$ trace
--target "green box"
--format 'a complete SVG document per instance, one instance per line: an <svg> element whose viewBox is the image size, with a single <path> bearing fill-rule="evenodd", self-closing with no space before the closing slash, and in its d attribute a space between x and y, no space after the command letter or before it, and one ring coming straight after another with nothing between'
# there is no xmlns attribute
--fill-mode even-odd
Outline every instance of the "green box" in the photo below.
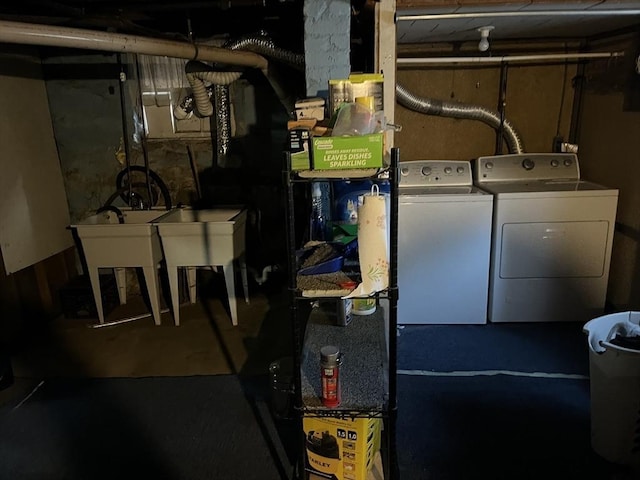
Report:
<svg viewBox="0 0 640 480"><path fill-rule="evenodd" d="M383 156L384 134L380 133L366 135L337 137L312 137L313 166L314 170L329 170L367 168L378 168L383 166Z"/></svg>
<svg viewBox="0 0 640 480"><path fill-rule="evenodd" d="M309 170L311 167L310 152L310 142L311 134L308 129L300 128L288 130L288 139L292 170Z"/></svg>
<svg viewBox="0 0 640 480"><path fill-rule="evenodd" d="M301 152L291 153L291 168L293 171L304 170L310 170L310 156L308 151L303 151Z"/></svg>

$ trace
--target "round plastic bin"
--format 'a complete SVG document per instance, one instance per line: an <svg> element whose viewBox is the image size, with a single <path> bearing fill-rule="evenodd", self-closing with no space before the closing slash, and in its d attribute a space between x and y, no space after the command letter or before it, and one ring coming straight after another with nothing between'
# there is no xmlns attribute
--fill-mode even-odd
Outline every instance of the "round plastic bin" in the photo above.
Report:
<svg viewBox="0 0 640 480"><path fill-rule="evenodd" d="M616 335L631 336L640 332L640 312L622 312L595 318L584 325L584 332L588 334L590 374L591 410L591 444L594 451L608 461L623 465L640 466L640 350L611 343Z"/></svg>

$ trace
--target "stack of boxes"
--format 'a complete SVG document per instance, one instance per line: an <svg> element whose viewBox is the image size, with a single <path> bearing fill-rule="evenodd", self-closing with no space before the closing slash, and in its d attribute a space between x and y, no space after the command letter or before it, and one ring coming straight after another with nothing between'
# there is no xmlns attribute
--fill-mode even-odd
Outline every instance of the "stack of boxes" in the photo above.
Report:
<svg viewBox="0 0 640 480"><path fill-rule="evenodd" d="M358 168L378 168L383 166L384 152L384 132L350 136L329 136L335 119L335 115L345 103L359 103L367 106L373 113L382 112L383 92L383 78L381 74L351 74L348 79L333 80L329 81L329 118L325 120L323 99L318 98L306 99L295 104L297 120L289 122L289 146L293 170L340 170Z"/></svg>

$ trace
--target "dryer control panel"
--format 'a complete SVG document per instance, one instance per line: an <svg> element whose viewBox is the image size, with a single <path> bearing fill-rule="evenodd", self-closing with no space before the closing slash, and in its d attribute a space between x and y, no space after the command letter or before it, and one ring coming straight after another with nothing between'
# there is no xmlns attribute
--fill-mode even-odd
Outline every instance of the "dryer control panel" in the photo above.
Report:
<svg viewBox="0 0 640 480"><path fill-rule="evenodd" d="M400 170L399 187L425 187L448 186L468 186L472 185L472 175L470 161L427 160L419 160L415 161L405 161L400 163Z"/></svg>
<svg viewBox="0 0 640 480"><path fill-rule="evenodd" d="M476 182L510 181L566 180L580 180L579 165L577 155L573 153L532 153L530 154L512 154L480 157L474 161L474 177Z"/></svg>

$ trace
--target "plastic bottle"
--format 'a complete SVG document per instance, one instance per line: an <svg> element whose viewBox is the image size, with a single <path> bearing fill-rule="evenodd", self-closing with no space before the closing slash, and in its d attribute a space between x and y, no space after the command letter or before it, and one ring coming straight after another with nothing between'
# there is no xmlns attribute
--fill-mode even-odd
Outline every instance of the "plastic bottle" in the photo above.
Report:
<svg viewBox="0 0 640 480"><path fill-rule="evenodd" d="M311 227L310 233L311 240L317 240L322 241L326 239L325 236L326 223L324 214L323 203L323 199L321 185L319 182L312 182L312 192Z"/></svg>

